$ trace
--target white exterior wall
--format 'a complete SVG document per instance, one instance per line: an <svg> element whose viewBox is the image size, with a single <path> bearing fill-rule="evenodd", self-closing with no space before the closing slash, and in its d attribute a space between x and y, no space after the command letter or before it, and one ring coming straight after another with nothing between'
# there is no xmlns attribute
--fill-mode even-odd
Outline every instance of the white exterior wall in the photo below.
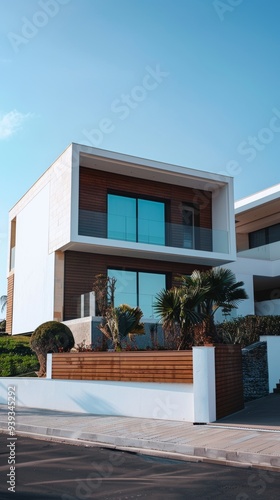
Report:
<svg viewBox="0 0 280 500"><path fill-rule="evenodd" d="M233 310L232 317L243 316L255 314L264 315L273 315L280 314L280 304L279 300L264 301L259 303L254 304L254 289L253 280L254 276L272 277L280 275L280 261L270 261L246 258L237 257L237 261L225 265L222 267L231 269L235 275L237 281L244 281L244 286L249 298L241 302L236 310ZM223 320L221 314L218 310L215 317L218 322Z"/></svg>
<svg viewBox="0 0 280 500"><path fill-rule="evenodd" d="M15 378L1 378L0 389L0 404L7 404L7 388L12 385L16 385L17 405L22 406L69 412L90 413L97 415L106 415L138 417L192 422L194 417L193 400L193 384L138 383L132 382L97 381L83 381L24 378Z"/></svg>
<svg viewBox="0 0 280 500"><path fill-rule="evenodd" d="M49 249L50 253L61 248L72 240L70 235L71 227L71 200L72 178L72 145L66 149L66 150L54 163L51 168L50 185L50 201L49 240Z"/></svg>
<svg viewBox="0 0 280 500"><path fill-rule="evenodd" d="M228 184L222 188L220 188L213 192L212 197L212 217L213 239L213 251L215 252L217 248L223 247L223 251L230 254L232 260L236 259L235 223L234 212L233 187L233 183L232 179L228 179ZM227 234L223 233L224 230Z"/></svg>
<svg viewBox="0 0 280 500"><path fill-rule="evenodd" d="M48 250L49 198L49 185L46 185L37 195L27 203L17 216L16 227L15 272L14 293L13 322L13 334L32 331L41 323L53 318L54 274L54 254L49 254Z"/></svg>
<svg viewBox="0 0 280 500"><path fill-rule="evenodd" d="M279 383L280 379L280 361L279 363L280 357L280 331L278 336L260 336L260 341L264 341L267 342L267 353L268 365L269 387L269 392L272 393L274 388L275 388L277 383Z"/></svg>

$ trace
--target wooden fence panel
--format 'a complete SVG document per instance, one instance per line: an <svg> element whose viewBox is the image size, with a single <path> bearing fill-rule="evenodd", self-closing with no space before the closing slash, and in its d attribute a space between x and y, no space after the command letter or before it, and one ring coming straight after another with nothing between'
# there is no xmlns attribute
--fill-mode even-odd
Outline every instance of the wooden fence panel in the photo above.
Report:
<svg viewBox="0 0 280 500"><path fill-rule="evenodd" d="M59 353L52 354L52 378L57 379L86 380L102 380L123 381L146 382L183 383L193 383L193 374L192 351L160 351L154 352L128 352L114 353L103 352Z"/></svg>
<svg viewBox="0 0 280 500"><path fill-rule="evenodd" d="M216 418L219 419L225 416L240 410L244 407L242 374L242 360L241 347L238 345L217 345L215 348L215 360L216 382Z"/></svg>

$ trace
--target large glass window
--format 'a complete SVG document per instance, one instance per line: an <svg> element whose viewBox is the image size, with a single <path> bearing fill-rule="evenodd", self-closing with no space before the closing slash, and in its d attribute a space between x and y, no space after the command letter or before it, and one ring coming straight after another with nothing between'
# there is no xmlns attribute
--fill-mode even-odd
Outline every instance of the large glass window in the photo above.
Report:
<svg viewBox="0 0 280 500"><path fill-rule="evenodd" d="M159 202L110 194L108 196L108 238L154 244L165 245L165 206L163 202Z"/></svg>
<svg viewBox="0 0 280 500"><path fill-rule="evenodd" d="M132 198L122 196L108 195L108 238L124 240L131 241L136 241L136 200Z"/></svg>
<svg viewBox="0 0 280 500"><path fill-rule="evenodd" d="M251 248L255 248L261 246L279 241L280 241L280 224L277 224L249 233L249 247Z"/></svg>
<svg viewBox="0 0 280 500"><path fill-rule="evenodd" d="M166 275L164 274L130 271L125 271L112 269L108 269L108 277L116 277L115 305L117 306L125 303L133 307L139 306L141 309L145 318L152 318L155 316L153 312L153 306L156 294L161 290L166 288Z"/></svg>
<svg viewBox="0 0 280 500"><path fill-rule="evenodd" d="M183 247L186 248L190 249L194 248L194 210L193 208L186 205L183 205L182 213L183 223Z"/></svg>

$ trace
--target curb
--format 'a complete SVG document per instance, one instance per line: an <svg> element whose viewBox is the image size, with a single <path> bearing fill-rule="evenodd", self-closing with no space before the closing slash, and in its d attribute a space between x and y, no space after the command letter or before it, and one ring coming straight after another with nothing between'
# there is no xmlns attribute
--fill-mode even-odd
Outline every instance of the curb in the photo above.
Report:
<svg viewBox="0 0 280 500"><path fill-rule="evenodd" d="M268 455L234 451L228 451L221 449L209 448L176 444L171 442L167 443L143 439L126 437L126 438L103 434L93 434L89 433L56 428L51 428L22 424L18 424L16 434L35 438L50 441L64 442L68 444L90 446L99 446L130 452L178 460L201 462L230 466L250 468L257 468L280 472L280 457ZM0 433L7 434L6 423L0 421Z"/></svg>

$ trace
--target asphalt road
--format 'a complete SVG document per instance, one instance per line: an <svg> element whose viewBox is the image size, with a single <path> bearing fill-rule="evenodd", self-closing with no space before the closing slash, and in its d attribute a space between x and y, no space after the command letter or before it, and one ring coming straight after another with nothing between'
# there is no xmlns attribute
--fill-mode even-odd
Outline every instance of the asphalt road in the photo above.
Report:
<svg viewBox="0 0 280 500"><path fill-rule="evenodd" d="M6 435L0 433L0 500L10 499L43 500L51 499L70 500L100 499L105 500L135 500L139 499L168 500L188 499L193 500L222 500L226 499L243 500L255 499L266 500L280 500L280 473L273 473L264 470L223 466L199 462L197 463L165 459L96 447L78 446L55 442L50 442L18 436L14 441ZM15 493L7 488L13 488L15 478ZM15 465L15 469L9 469Z"/></svg>

